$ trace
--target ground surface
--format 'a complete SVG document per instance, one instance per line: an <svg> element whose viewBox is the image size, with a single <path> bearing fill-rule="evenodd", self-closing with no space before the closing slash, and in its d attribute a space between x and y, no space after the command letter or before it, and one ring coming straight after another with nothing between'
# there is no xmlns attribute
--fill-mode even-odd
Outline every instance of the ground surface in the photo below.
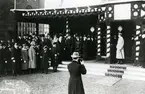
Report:
<svg viewBox="0 0 145 94"><path fill-rule="evenodd" d="M69 75L67 71L61 71L54 73L51 71L50 70L48 74L46 74L38 73L25 75L21 75L16 77L12 76L1 77L0 80L0 81L7 80L12 80L23 81L31 87L29 87L30 91L30 94L68 94L67 88L68 84ZM106 76L91 75L93 74L87 74L82 77L83 79L84 86L86 94L145 94L145 81L138 81L132 80L122 79L114 85L112 86L98 84L97 82L104 78ZM1 83L0 88L4 88L4 83ZM7 94L13 94L11 93L4 93ZM0 90L0 94L2 94L1 92ZM19 85L22 86L22 85L23 84ZM25 94L27 94L26 92Z"/></svg>

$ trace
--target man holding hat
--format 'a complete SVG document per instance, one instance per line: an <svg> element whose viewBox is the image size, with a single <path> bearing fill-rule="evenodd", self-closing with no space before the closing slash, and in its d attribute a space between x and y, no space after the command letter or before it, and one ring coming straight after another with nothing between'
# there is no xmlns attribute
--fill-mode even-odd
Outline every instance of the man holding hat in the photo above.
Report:
<svg viewBox="0 0 145 94"><path fill-rule="evenodd" d="M84 62L80 62L83 60L80 60L80 56L78 52L73 52L72 56L71 54L72 60L72 64L71 62L68 66L68 70L70 74L69 82L68 87L68 94L85 94L85 93L82 80L81 74L86 74L86 72L87 72L85 67L83 63Z"/></svg>

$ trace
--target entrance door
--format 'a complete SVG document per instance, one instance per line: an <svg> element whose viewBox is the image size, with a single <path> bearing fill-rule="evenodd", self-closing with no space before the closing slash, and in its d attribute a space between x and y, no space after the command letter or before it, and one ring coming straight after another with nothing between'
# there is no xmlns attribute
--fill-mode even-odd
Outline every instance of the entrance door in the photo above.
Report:
<svg viewBox="0 0 145 94"><path fill-rule="evenodd" d="M132 49L133 45L132 36L136 35L135 34L135 25L133 21L114 21L116 22L112 22L111 25L111 63L115 63L117 62L116 59L116 47L118 39L118 26L122 26L123 28L122 33L124 40L124 45L125 59L125 63L129 63L131 62L132 54Z"/></svg>

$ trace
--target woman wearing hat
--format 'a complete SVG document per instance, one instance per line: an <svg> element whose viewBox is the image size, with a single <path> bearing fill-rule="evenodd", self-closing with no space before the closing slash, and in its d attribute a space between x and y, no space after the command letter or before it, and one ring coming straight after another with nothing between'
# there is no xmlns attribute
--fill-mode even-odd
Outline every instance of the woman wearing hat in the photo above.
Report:
<svg viewBox="0 0 145 94"><path fill-rule="evenodd" d="M81 74L86 74L86 72L87 72L85 67L84 64L80 64L82 63L80 59L80 56L78 52L75 52L71 55L72 59L72 64L71 62L68 66L68 70L70 74L69 82L68 87L68 94L85 94L82 80Z"/></svg>

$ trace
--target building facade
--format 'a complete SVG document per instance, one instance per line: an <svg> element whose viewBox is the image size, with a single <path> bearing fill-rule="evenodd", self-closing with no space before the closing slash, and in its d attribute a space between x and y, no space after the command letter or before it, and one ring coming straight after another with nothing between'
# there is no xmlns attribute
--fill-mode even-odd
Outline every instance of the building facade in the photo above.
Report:
<svg viewBox="0 0 145 94"><path fill-rule="evenodd" d="M11 11L9 10L14 8L14 5L16 5L16 8L21 9L26 9L39 8L39 0L16 0L16 2L18 4L14 4L14 2L15 0L0 0L0 40L6 40L11 39L14 35L13 31L14 32L15 32L14 29L15 26L14 25L15 21L13 17L14 17L13 14L13 13L9 12Z"/></svg>
<svg viewBox="0 0 145 94"><path fill-rule="evenodd" d="M36 29L31 29L32 33L33 31L39 33L39 24L49 24L51 31L59 33L63 32L65 33L69 32L71 33L77 31L77 32L81 32L86 34L95 35L96 40L96 56L97 60L99 60L104 57L106 58L106 62L113 63L115 63L116 53L116 48L118 31L117 29L120 24L123 28L123 32L122 30L124 40L125 40L124 48L125 52L125 62L127 63L131 63L142 64L137 62L144 62L144 52L143 54L144 48L143 49L144 41L144 27L145 5L145 1L140 0L134 1L125 1L123 0L122 2L118 1L115 2L110 0L109 2L100 3L99 5L85 6L80 7L64 8L47 9L23 10L17 9L19 10L11 10L15 15L17 28L16 29L17 33L20 32L19 30L25 31L25 29L20 29L27 25L29 22L29 27L34 28ZM79 27L77 27L73 24L78 24ZM34 26L31 24L35 24ZM27 30L28 32L31 30ZM56 28L58 29L53 29ZM75 29L78 28L80 29Z"/></svg>

